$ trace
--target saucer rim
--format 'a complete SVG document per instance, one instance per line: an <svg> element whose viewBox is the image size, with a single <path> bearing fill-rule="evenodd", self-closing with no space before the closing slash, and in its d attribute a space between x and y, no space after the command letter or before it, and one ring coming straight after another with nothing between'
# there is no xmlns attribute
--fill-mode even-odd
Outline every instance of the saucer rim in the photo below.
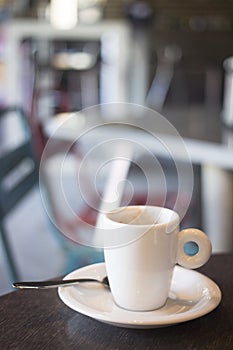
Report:
<svg viewBox="0 0 233 350"><path fill-rule="evenodd" d="M116 317L117 311L124 319L124 315L130 315L155 314L154 320L130 322L120 320L115 317L114 321L110 318L114 313L114 309L111 315L107 312L99 313L90 306L85 305L79 300L75 300L75 306L73 302L74 297L69 297L68 291L75 286L61 287L58 288L58 293L59 297L63 303L73 310L91 318L110 325L127 328L156 328L170 326L189 321L199 318L211 312L220 304L222 297L222 293L218 285L211 279L198 271L186 269L176 264L175 270L179 272L191 273L199 279L204 280L211 297L203 295L198 302L202 301L204 298L206 302L205 305L194 312L191 309L182 314L175 314L173 313L161 316L155 315L160 310L155 310L143 312L125 310L114 304ZM102 278L106 273L105 263L101 262L85 266L77 269L71 272L64 277L64 279L79 277L76 275L86 271L88 277L97 277L95 276L90 276L91 271L97 270ZM100 286L103 291L107 291L105 287ZM102 290L98 288L98 293ZM175 303L175 299L169 298L173 300Z"/></svg>

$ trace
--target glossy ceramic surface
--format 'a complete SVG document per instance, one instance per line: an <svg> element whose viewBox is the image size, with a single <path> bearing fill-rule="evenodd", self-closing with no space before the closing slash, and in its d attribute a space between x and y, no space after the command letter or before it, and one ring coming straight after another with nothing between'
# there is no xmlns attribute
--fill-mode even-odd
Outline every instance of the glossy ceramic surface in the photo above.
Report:
<svg viewBox="0 0 233 350"><path fill-rule="evenodd" d="M64 303L72 309L85 315L93 318L99 321L117 326L131 328L152 328L168 326L198 318L210 312L216 308L221 300L221 292L217 284L207 277L202 274L195 271L189 270L176 266L174 271L170 293L169 297L165 305L161 308L153 311L139 312L125 310L117 306L114 302L110 291L106 288L98 284L88 283L76 286L60 287L58 291L59 296ZM88 277L102 279L106 274L105 263L90 265L74 271L64 278L80 278Z"/></svg>

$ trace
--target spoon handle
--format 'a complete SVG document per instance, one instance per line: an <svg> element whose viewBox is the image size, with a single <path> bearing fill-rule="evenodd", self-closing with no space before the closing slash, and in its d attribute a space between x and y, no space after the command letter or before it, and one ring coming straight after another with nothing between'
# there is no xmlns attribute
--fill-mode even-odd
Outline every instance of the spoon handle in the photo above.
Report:
<svg viewBox="0 0 233 350"><path fill-rule="evenodd" d="M16 282L11 285L15 288L22 289L39 289L56 288L60 286L66 286L79 283L86 282L94 282L103 284L104 282L101 281L96 279L88 278L78 278L80 279L55 280L49 281L23 282Z"/></svg>

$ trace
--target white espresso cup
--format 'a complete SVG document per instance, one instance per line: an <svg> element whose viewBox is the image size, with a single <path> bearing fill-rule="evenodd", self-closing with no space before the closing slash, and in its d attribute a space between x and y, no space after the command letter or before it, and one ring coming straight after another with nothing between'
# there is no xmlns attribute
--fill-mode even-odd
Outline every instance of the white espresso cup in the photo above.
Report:
<svg viewBox="0 0 233 350"><path fill-rule="evenodd" d="M117 305L125 309L136 311L145 311L154 310L161 307L165 304L168 297L172 278L173 270L176 264L190 269L197 268L206 263L211 254L211 244L206 234L197 229L190 228L179 231L179 217L177 213L169 209L160 207L148 206L130 206L119 208L103 215L102 227L104 231L105 246L104 251L106 268L112 294L114 300ZM198 252L192 256L186 254L184 247L187 242L195 242L198 247Z"/></svg>

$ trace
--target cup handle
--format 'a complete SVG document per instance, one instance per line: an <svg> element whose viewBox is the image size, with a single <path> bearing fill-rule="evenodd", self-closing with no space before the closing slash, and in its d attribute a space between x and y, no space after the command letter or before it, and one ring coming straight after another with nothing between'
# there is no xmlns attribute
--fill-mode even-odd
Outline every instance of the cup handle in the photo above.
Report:
<svg viewBox="0 0 233 350"><path fill-rule="evenodd" d="M178 233L178 249L177 260L178 264L186 268L190 269L194 269L199 267L205 264L208 260L211 254L212 250L211 243L207 236L203 231L193 228L189 228L183 230ZM189 242L195 242L198 246L198 251L195 255L191 256L186 254L184 248L185 244Z"/></svg>

